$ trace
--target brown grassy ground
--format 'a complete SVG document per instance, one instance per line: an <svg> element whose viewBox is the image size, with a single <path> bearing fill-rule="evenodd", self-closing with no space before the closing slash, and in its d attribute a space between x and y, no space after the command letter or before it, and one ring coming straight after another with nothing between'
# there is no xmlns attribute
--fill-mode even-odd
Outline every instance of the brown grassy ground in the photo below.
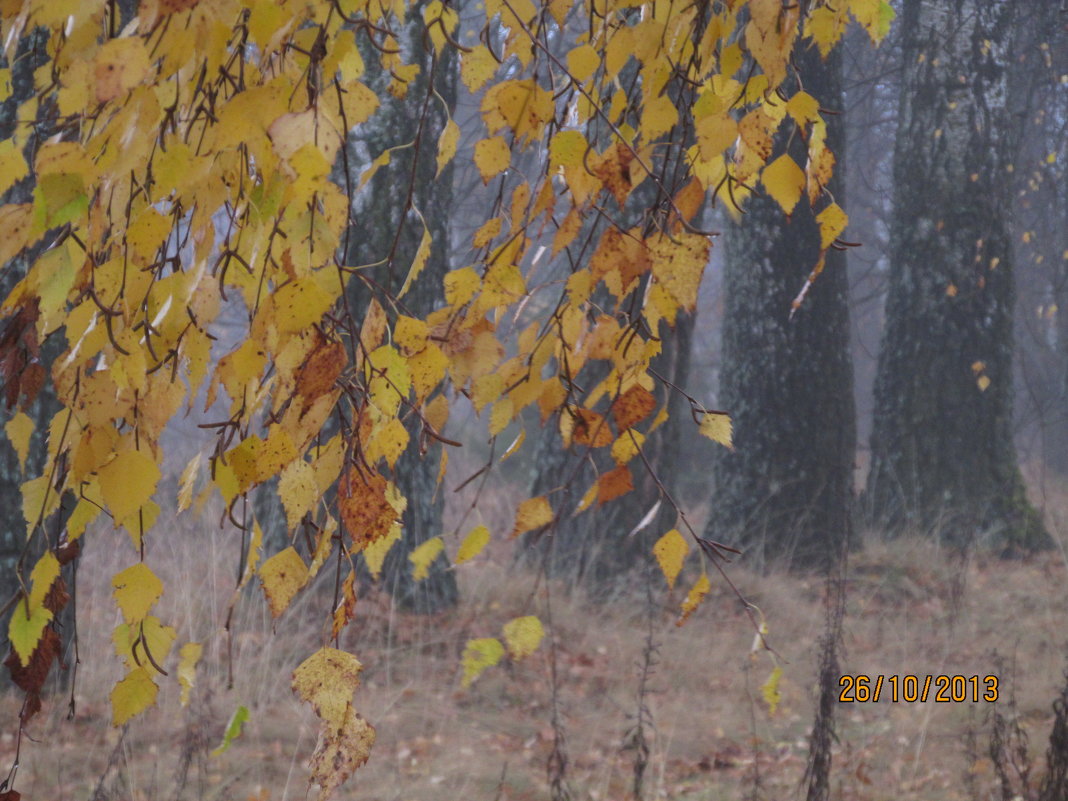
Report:
<svg viewBox="0 0 1068 801"><path fill-rule="evenodd" d="M632 798L634 753L622 747L636 717L639 668L649 630L658 661L645 702L653 720L643 796L691 801L795 798L803 772L816 695L817 646L824 622L822 580L784 575L759 576L735 564L730 575L768 620L770 642L785 660L779 708L771 715L759 692L774 663L769 652L751 653L754 629L721 580L686 627L673 625L684 588L669 592L658 577L651 609L640 587L622 588L615 601L598 606L512 567L510 544L499 543L458 571L464 600L458 609L431 619L400 615L384 597L361 596L358 619L343 635L342 646L358 654L366 667L357 707L379 730L371 760L338 794L352 799L548 799L546 764L555 739L549 644L524 662L490 669L466 691L460 684L460 653L467 638L498 635L502 623L524 613L551 619L557 666L556 695L572 798L599 800ZM118 621L106 578L132 556L120 533L100 533L84 557L79 578L79 659L73 720L67 720L67 696L52 694L23 744L17 787L27 799L294 799L307 797L306 758L315 745L316 720L288 688L290 671L321 642L321 623L331 595L323 582L303 593L288 614L273 626L257 588L239 603L231 642L219 629L222 608L233 586L232 550L224 535L185 525L157 541L148 558L169 586L159 616L179 630L179 640L207 643L191 705L182 710L174 677L162 679L158 706L123 731L112 729L107 695L122 671L110 645L110 631ZM831 797L845 801L946 801L1002 798L988 747L992 712L1013 713L1030 738L1036 783L1052 718L1050 703L1064 680L1068 576L1063 549L1017 561L959 557L913 538L887 544L871 541L850 563L842 670L853 675L998 674L1002 699L996 703L840 703ZM17 699L1 698L0 765L14 759ZM247 705L252 718L227 753L209 757L235 707ZM1051 516L1063 544L1066 521Z"/></svg>

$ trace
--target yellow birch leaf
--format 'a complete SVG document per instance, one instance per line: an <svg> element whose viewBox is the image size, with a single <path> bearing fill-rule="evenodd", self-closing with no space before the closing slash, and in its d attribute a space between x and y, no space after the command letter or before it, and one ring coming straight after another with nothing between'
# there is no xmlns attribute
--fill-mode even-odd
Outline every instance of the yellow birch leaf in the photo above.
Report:
<svg viewBox="0 0 1068 801"><path fill-rule="evenodd" d="M504 625L502 631L510 655L513 660L520 660L532 654L538 647L544 635L544 629L539 619L535 616L525 616L515 618Z"/></svg>
<svg viewBox="0 0 1068 801"><path fill-rule="evenodd" d="M395 543L401 539L401 529L399 524L394 524L385 536L376 539L363 548L362 552L368 568L375 580L379 578L386 556Z"/></svg>
<svg viewBox="0 0 1068 801"><path fill-rule="evenodd" d="M799 126L819 119L819 103L816 98L804 91L798 91L787 101L786 108L787 112Z"/></svg>
<svg viewBox="0 0 1068 801"><path fill-rule="evenodd" d="M428 576L431 565L444 549L444 544L441 538L436 536L427 540L411 551L408 557L412 564L412 576L415 581L421 581Z"/></svg>
<svg viewBox="0 0 1068 801"><path fill-rule="evenodd" d="M319 285L314 279L309 277L295 280L278 289L272 296L273 312L272 321L281 333L293 333L298 332L320 321L323 315L333 304L333 300Z"/></svg>
<svg viewBox="0 0 1068 801"><path fill-rule="evenodd" d="M515 537L526 532L551 523L553 518L553 512L548 500L543 495L523 501L517 509L514 526L511 536Z"/></svg>
<svg viewBox="0 0 1068 801"><path fill-rule="evenodd" d="M495 74L498 66L498 62L487 47L483 45L476 45L470 52L466 52L461 55L461 64L460 68L461 78L468 90L472 93L478 92Z"/></svg>
<svg viewBox="0 0 1068 801"><path fill-rule="evenodd" d="M783 154L764 169L761 175L761 180L767 192L782 208L785 214L790 215L794 209L806 184L806 174L788 154Z"/></svg>
<svg viewBox="0 0 1068 801"><path fill-rule="evenodd" d="M572 243L580 232L582 227L583 216L579 208L573 207L568 213L558 228L554 236L551 249L551 255L554 256ZM576 273L571 276L572 279L577 275L589 276L588 272ZM571 281L569 277L569 287Z"/></svg>
<svg viewBox="0 0 1068 801"><path fill-rule="evenodd" d="M711 588L707 574L703 573L690 590L686 598L681 605L681 614L679 618L676 622L676 626L682 626L698 607Z"/></svg>
<svg viewBox="0 0 1068 801"><path fill-rule="evenodd" d="M509 167L511 162L511 150L504 138L499 136L480 140L476 143L474 153L474 160L482 177L483 183L487 184L494 177Z"/></svg>
<svg viewBox="0 0 1068 801"><path fill-rule="evenodd" d="M499 663L505 652L504 647L497 638L480 638L469 640L466 645L462 657L462 665L463 671L462 686L466 688L486 669Z"/></svg>
<svg viewBox="0 0 1068 801"><path fill-rule="evenodd" d="M404 295L423 270L431 254L432 240L423 215L416 207L411 208L419 218L423 230L419 246L405 280L398 294L398 298Z"/></svg>
<svg viewBox="0 0 1068 801"><path fill-rule="evenodd" d="M826 249L834 242L845 229L848 223L848 216L837 203L832 203L816 216L816 221L819 225L821 240L821 249Z"/></svg>
<svg viewBox="0 0 1068 801"><path fill-rule="evenodd" d="M292 672L291 687L301 699L311 705L316 715L326 723L340 725L352 700L354 692L359 685L359 675L363 667L355 655L330 647L323 647L306 659Z"/></svg>
<svg viewBox="0 0 1068 801"><path fill-rule="evenodd" d="M829 6L824 6L812 10L806 23L805 28L806 33L817 45L822 57L826 57L835 44L841 37L845 29L846 19L843 9L835 9Z"/></svg>
<svg viewBox="0 0 1068 801"><path fill-rule="evenodd" d="M284 468L279 479L278 494L285 509L287 528L291 531L296 527L307 513L313 509L321 494L316 478L314 468L302 459L296 459Z"/></svg>
<svg viewBox="0 0 1068 801"><path fill-rule="evenodd" d="M58 560L51 550L47 550L40 558L35 565L30 575L31 585L29 600L31 610L43 604L46 597L53 584L60 574L61 567Z"/></svg>
<svg viewBox="0 0 1068 801"><path fill-rule="evenodd" d="M151 608L161 597L163 590L163 583L144 562L139 562L112 577L113 595L127 623L133 625L143 620Z"/></svg>
<svg viewBox="0 0 1068 801"><path fill-rule="evenodd" d="M5 424L4 428L8 438L16 452L19 460L20 469L24 469L26 459L28 454L31 436L34 430L34 422L24 413L20 410Z"/></svg>
<svg viewBox="0 0 1068 801"><path fill-rule="evenodd" d="M665 94L652 99L644 104L641 119L641 131L644 141L650 142L669 132L674 126L678 120L678 110L670 97Z"/></svg>
<svg viewBox="0 0 1068 801"><path fill-rule="evenodd" d="M690 545L677 529L672 529L659 538L653 547L653 553L667 581L669 587L673 588L689 551Z"/></svg>
<svg viewBox="0 0 1068 801"><path fill-rule="evenodd" d="M985 375L980 375L976 380L980 391L985 392L989 387L991 383L991 379Z"/></svg>
<svg viewBox="0 0 1068 801"><path fill-rule="evenodd" d="M405 355L411 355L423 350L426 346L429 335L429 328L423 320L403 315L398 315L393 332L393 340Z"/></svg>
<svg viewBox="0 0 1068 801"><path fill-rule="evenodd" d="M651 241L652 270L657 281L665 287L675 301L684 308L692 311L696 305L698 291L711 246L707 237L697 234L684 233L675 236L674 240L663 234L659 234Z"/></svg>
<svg viewBox="0 0 1068 801"><path fill-rule="evenodd" d="M398 418L390 418L385 425L377 430L365 447L364 454L368 463L374 464L380 459L384 459L392 469L408 444L410 436L403 423Z"/></svg>
<svg viewBox="0 0 1068 801"><path fill-rule="evenodd" d="M470 531L465 537L456 555L454 564L458 565L468 561L477 556L488 544L491 538L491 534L487 527L483 525L479 525Z"/></svg>
<svg viewBox="0 0 1068 801"><path fill-rule="evenodd" d="M150 615L140 623L133 626L121 622L113 632L112 638L116 655L123 659L128 670L141 666L152 667L163 664L169 653L177 634L172 627L164 626L158 618Z"/></svg>
<svg viewBox="0 0 1068 801"><path fill-rule="evenodd" d="M624 465L640 452L641 448L644 443L645 439L644 435L640 432L632 429L626 431L617 438L613 444L611 450L611 455L618 465Z"/></svg>
<svg viewBox="0 0 1068 801"><path fill-rule="evenodd" d="M112 725L117 728L156 703L158 688L145 667L140 667L130 671L125 678L115 685L110 696L113 714Z"/></svg>
<svg viewBox="0 0 1068 801"><path fill-rule="evenodd" d="M511 398L505 397L496 402L491 411L489 425L489 431L490 435L495 437L505 430L515 417L514 405Z"/></svg>
<svg viewBox="0 0 1068 801"><path fill-rule="evenodd" d="M407 397L411 386L411 372L408 363L392 345L383 345L371 352L365 361L370 373L369 389L371 402L384 416L391 417L396 415L402 400Z"/></svg>
<svg viewBox="0 0 1068 801"><path fill-rule="evenodd" d="M0 195L5 192L18 181L29 174L29 167L21 150L12 139L0 141Z"/></svg>
<svg viewBox="0 0 1068 801"><path fill-rule="evenodd" d="M380 105L379 98L369 87L357 80L352 80L344 85L342 89L341 109L344 116L343 125L347 125L350 130L357 125L367 121L373 115ZM387 151L378 158L384 159L384 165L389 163L389 151Z"/></svg>
<svg viewBox="0 0 1068 801"><path fill-rule="evenodd" d="M584 158L589 148L586 138L579 130L566 130L555 133L549 143L549 170L554 171L561 166L567 168L582 167Z"/></svg>
<svg viewBox="0 0 1068 801"><path fill-rule="evenodd" d="M343 466L345 455L345 444L341 435L337 434L328 441L326 445L320 448L312 465L317 486L321 494L327 492L339 475Z"/></svg>
<svg viewBox="0 0 1068 801"><path fill-rule="evenodd" d="M75 541L83 534L87 526L99 515L101 510L99 505L83 499L79 501L67 522L67 536L69 541Z"/></svg>
<svg viewBox="0 0 1068 801"><path fill-rule="evenodd" d="M454 270L445 275L443 280L446 302L452 306L459 306L467 303L473 298L481 285L481 277L472 267L465 267L458 270Z"/></svg>
<svg viewBox="0 0 1068 801"><path fill-rule="evenodd" d="M428 343L424 349L409 358L408 362L411 373L412 385L417 400L423 399L443 381L449 366L449 359L435 343Z"/></svg>
<svg viewBox="0 0 1068 801"><path fill-rule="evenodd" d="M203 647L200 643L188 642L179 650L179 664L177 670L178 681L181 688L180 693L180 702L183 707L188 705L190 693L195 684L196 666L202 654Z"/></svg>
<svg viewBox="0 0 1068 801"><path fill-rule="evenodd" d="M96 100L101 103L118 98L140 83L146 76L150 68L149 54L141 37L132 36L108 40L99 49L94 59L93 74Z"/></svg>
<svg viewBox="0 0 1068 801"><path fill-rule="evenodd" d="M568 70L572 78L579 83L585 83L589 77L593 75L600 64L601 58L596 49L587 43L574 48L567 55Z"/></svg>
<svg viewBox="0 0 1068 801"><path fill-rule="evenodd" d="M9 620L8 638L23 667L27 666L34 651L47 625L53 618L53 612L42 605L33 609L27 614L26 601L20 601L15 607Z"/></svg>
<svg viewBox="0 0 1068 801"><path fill-rule="evenodd" d="M437 166L436 177L440 177L441 173L445 167L455 156L460 135L460 130L458 125L451 119L446 122L438 141Z"/></svg>
<svg viewBox="0 0 1068 801"><path fill-rule="evenodd" d="M258 572L263 590L274 618L278 618L285 610L299 591L305 585L308 575L308 568L295 549L291 546L266 560L261 566Z"/></svg>
<svg viewBox="0 0 1068 801"><path fill-rule="evenodd" d="M494 217L481 225L474 234L472 243L475 248L481 248L491 243L494 238L500 234L501 230L501 217Z"/></svg>
<svg viewBox="0 0 1068 801"><path fill-rule="evenodd" d="M122 523L150 500L161 476L160 470L153 459L145 453L135 450L129 450L120 453L109 463L98 471L98 482L103 500L117 523Z"/></svg>
<svg viewBox="0 0 1068 801"><path fill-rule="evenodd" d="M451 35L459 20L457 13L454 9L443 6L441 0L433 0L423 8L423 18L429 34L436 51L440 54L448 42L447 34Z"/></svg>
<svg viewBox="0 0 1068 801"><path fill-rule="evenodd" d="M721 412L708 412L703 415L699 427L699 432L703 435L729 449L733 449L732 438L732 422L729 414Z"/></svg>
<svg viewBox="0 0 1068 801"><path fill-rule="evenodd" d="M761 687L761 693L763 698L768 705L769 715L774 716L777 707L781 700L781 693L779 687L781 677L783 672L781 666L776 666L772 671L765 683Z"/></svg>
<svg viewBox="0 0 1068 801"><path fill-rule="evenodd" d="M575 514L582 512L589 508L597 499L600 486L600 481L594 481L585 493L575 510Z"/></svg>

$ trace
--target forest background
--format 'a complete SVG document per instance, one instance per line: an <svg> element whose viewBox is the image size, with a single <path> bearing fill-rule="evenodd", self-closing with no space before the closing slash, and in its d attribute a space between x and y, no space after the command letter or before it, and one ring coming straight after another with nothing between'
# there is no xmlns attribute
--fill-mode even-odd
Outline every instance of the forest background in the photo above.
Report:
<svg viewBox="0 0 1068 801"><path fill-rule="evenodd" d="M9 696L11 770L3 791L63 797L283 797L304 792L303 759L324 795L372 759L341 792L380 797L778 797L785 789L809 797L1064 797L1066 725L1062 672L1064 461L1068 439L1064 152L1064 14L1052 4L939 2L751 3L455 6L162 1L157 3L3 4L4 323L0 359L8 410L3 485L7 522L9 670L22 693ZM998 703L840 705L838 677L845 673L998 675Z"/></svg>

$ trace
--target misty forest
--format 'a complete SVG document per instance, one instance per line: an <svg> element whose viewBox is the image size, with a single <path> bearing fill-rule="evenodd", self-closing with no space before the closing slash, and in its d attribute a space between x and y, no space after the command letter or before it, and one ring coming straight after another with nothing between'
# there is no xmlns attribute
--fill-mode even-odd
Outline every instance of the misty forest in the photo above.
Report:
<svg viewBox="0 0 1068 801"><path fill-rule="evenodd" d="M1068 5L1049 0L0 0L0 633L7 640L0 697L0 799L280 801L303 798L600 801L1066 801L1068 792Z"/></svg>

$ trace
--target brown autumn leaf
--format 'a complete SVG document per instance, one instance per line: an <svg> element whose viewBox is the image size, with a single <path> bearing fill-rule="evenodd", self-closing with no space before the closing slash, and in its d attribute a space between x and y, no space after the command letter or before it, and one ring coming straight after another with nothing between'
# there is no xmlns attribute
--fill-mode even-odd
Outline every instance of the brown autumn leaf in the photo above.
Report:
<svg viewBox="0 0 1068 801"><path fill-rule="evenodd" d="M43 601L43 605L57 616L66 606L69 602L71 597L66 584L62 577L57 577L50 587L48 592Z"/></svg>
<svg viewBox="0 0 1068 801"><path fill-rule="evenodd" d="M342 520L353 542L353 550L358 551L388 534L398 514L387 498L387 480L379 474L365 475L354 467L350 467L339 484L338 503Z"/></svg>
<svg viewBox="0 0 1068 801"><path fill-rule="evenodd" d="M626 465L621 465L600 475L598 479L598 493L597 497L598 505L608 502L628 493L634 489L631 471Z"/></svg>
<svg viewBox="0 0 1068 801"><path fill-rule="evenodd" d="M28 693L37 693L41 690L53 663L60 654L61 644L57 632L50 627L46 627L31 656L27 665L23 666L14 650L10 651L3 665L8 668L13 684Z"/></svg>
<svg viewBox="0 0 1068 801"><path fill-rule="evenodd" d="M592 168L592 172L601 180L605 187L612 193L620 207L624 206L633 187L630 179L629 166L635 155L629 146L617 142L606 151L598 163Z"/></svg>
<svg viewBox="0 0 1068 801"><path fill-rule="evenodd" d="M348 359L345 347L342 342L324 343L314 350L299 371L296 381L296 392L304 398L306 407L314 400L332 389L336 380L347 364Z"/></svg>
<svg viewBox="0 0 1068 801"><path fill-rule="evenodd" d="M648 389L636 384L614 400L611 407L612 415L618 429L623 431L646 419L656 407L656 398Z"/></svg>
<svg viewBox="0 0 1068 801"><path fill-rule="evenodd" d="M572 435L572 441L576 444L598 448L610 445L615 439L614 435L604 416L592 410L580 408L574 410L573 418L574 424Z"/></svg>

